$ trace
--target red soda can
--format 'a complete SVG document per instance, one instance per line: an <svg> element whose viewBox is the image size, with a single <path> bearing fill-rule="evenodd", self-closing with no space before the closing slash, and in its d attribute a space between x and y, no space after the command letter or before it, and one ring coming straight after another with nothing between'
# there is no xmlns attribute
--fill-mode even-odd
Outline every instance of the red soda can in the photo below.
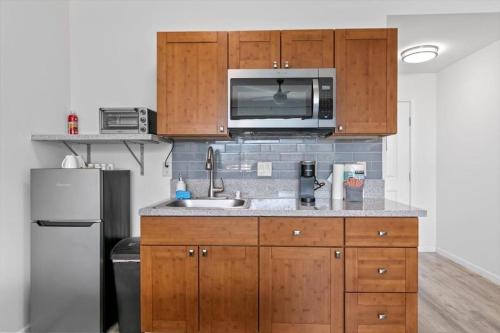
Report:
<svg viewBox="0 0 500 333"><path fill-rule="evenodd" d="M74 113L73 112L69 114L67 118L67 122L68 128L67 127L68 133L69 134L78 134L78 116Z"/></svg>

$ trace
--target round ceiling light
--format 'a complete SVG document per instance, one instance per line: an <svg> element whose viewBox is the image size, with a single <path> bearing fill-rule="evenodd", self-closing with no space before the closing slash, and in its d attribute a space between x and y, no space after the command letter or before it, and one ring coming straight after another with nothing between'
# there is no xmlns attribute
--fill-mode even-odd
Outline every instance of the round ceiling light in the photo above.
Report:
<svg viewBox="0 0 500 333"><path fill-rule="evenodd" d="M412 47L404 50L401 54L402 60L407 63L420 63L428 61L433 59L438 56L438 52L439 48L434 45L420 45L418 46Z"/></svg>

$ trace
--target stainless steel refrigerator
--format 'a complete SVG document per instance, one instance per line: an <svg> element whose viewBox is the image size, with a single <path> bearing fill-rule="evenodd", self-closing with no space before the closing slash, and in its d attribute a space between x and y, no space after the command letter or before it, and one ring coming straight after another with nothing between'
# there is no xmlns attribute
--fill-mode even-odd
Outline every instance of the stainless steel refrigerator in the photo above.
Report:
<svg viewBox="0 0 500 333"><path fill-rule="evenodd" d="M116 302L112 264L110 260L110 250L120 239L130 236L130 172L125 170L104 171L97 169L31 169L31 271L30 324L32 332L83 332L87 333L104 332L116 321Z"/></svg>

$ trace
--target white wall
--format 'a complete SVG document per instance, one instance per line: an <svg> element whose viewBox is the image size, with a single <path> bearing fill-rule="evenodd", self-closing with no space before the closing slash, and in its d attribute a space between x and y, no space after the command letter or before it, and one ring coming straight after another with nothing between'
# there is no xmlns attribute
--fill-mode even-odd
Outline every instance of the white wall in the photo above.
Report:
<svg viewBox="0 0 500 333"><path fill-rule="evenodd" d="M63 1L5 1L0 3L0 89L0 127L0 162L1 205L0 214L0 331L16 331L26 325L29 290L30 244L29 174L29 168L50 166L55 161L59 161L65 152L61 148L31 143L30 136L32 131L59 132L64 131L64 115L69 106L69 63L68 4Z"/></svg>
<svg viewBox="0 0 500 333"><path fill-rule="evenodd" d="M438 252L442 253L493 280L500 284L500 102L500 40L455 63L438 73L437 87L438 87L437 177L437 238Z"/></svg>
<svg viewBox="0 0 500 333"><path fill-rule="evenodd" d="M423 208L427 210L427 217L421 218L419 226L419 247L420 251L435 251L436 247L436 129L437 116L436 113L436 95L437 81L436 74L403 74L398 76L398 101L410 101L411 105L412 119L411 133L412 135L412 194L412 205Z"/></svg>

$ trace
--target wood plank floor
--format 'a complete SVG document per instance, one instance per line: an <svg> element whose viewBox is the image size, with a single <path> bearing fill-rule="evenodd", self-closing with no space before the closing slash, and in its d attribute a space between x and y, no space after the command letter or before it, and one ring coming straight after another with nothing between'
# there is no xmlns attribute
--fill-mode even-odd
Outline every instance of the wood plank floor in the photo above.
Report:
<svg viewBox="0 0 500 333"><path fill-rule="evenodd" d="M420 253L419 258L419 333L500 333L500 286L495 284L441 256L433 253Z"/></svg>

